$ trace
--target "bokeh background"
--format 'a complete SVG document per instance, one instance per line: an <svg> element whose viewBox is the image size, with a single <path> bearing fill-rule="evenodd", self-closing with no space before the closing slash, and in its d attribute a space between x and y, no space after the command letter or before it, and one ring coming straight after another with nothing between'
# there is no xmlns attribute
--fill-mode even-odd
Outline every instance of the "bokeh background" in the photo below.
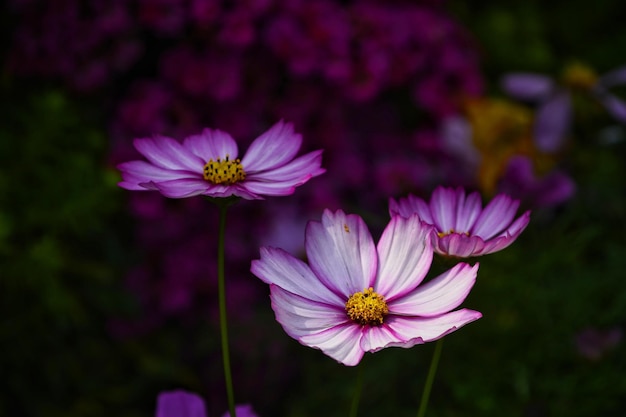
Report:
<svg viewBox="0 0 626 417"><path fill-rule="evenodd" d="M236 204L229 213L227 244L228 304L237 402L252 404L260 417L346 416L357 372L291 340L274 320L266 286L248 272L260 245L275 245L302 256L304 225L328 208L362 214L377 237L388 220L387 201L411 193L427 198L436 185L458 185L481 192L485 201L504 190L533 210L531 223L516 243L502 252L482 257L478 281L464 305L483 312L484 318L447 337L429 408L429 416L626 416L626 351L623 332L626 321L626 134L624 122L607 112L589 91L570 84L561 74L574 62L581 62L601 74L626 65L626 30L623 25L623 4L618 0L525 1L395 0L61 0L57 1L9 0L1 6L2 50L0 142L0 416L151 416L158 392L181 387L204 396L211 417L226 411L217 319L216 264L216 208L200 198L170 201L156 193L119 190L116 163L140 157L132 147L133 138L161 134L181 139L208 126L230 132L243 148L280 118L293 123L304 136L304 150L323 149L327 173L299 188L293 196ZM429 344L408 349L389 349L364 357L365 382L359 416L415 416L433 347ZM537 104L519 101L503 92L500 81L505 74L523 71L545 74L573 93L574 115L561 147L546 153L536 147L532 127ZM625 99L626 88L617 84L610 92Z"/></svg>

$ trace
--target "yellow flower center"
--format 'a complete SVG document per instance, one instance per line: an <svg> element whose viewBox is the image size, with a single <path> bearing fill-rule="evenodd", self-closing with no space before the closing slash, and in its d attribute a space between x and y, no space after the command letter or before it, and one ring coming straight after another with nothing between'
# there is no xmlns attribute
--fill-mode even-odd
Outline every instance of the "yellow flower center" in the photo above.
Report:
<svg viewBox="0 0 626 417"><path fill-rule="evenodd" d="M574 63L567 66L564 71L562 78L565 85L575 89L590 90L597 82L597 74L589 67L580 63Z"/></svg>
<svg viewBox="0 0 626 417"><path fill-rule="evenodd" d="M453 229L448 230L450 231L444 232L438 232L437 235L439 238L443 238L444 236L456 233L459 234L463 234L467 236L469 236L469 232L458 232Z"/></svg>
<svg viewBox="0 0 626 417"><path fill-rule="evenodd" d="M203 171L203 178L208 181L214 184L223 184L230 185L242 181L246 178L246 175L242 165L240 159L236 159L231 161L228 154L224 159L218 158L216 162L211 159L205 164Z"/></svg>
<svg viewBox="0 0 626 417"><path fill-rule="evenodd" d="M355 322L362 325L379 325L383 323L384 316L388 314L389 310L387 304L384 300L384 297L374 291L372 287L362 290L362 292L353 293L345 304L345 309L349 318Z"/></svg>

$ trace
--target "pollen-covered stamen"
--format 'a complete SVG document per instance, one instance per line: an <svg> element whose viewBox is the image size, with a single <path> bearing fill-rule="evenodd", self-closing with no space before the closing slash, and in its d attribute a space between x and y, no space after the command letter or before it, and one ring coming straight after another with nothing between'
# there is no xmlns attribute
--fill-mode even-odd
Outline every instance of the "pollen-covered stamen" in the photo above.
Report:
<svg viewBox="0 0 626 417"><path fill-rule="evenodd" d="M458 232L453 229L448 230L450 231L444 232L437 232L437 236L440 238L442 238L445 236L453 234L463 234L467 236L471 235L468 233L470 232Z"/></svg>
<svg viewBox="0 0 626 417"><path fill-rule="evenodd" d="M208 181L214 184L223 184L230 185L242 181L246 178L246 175L242 165L240 159L236 159L231 161L228 154L224 159L219 158L215 162L212 158L205 164L203 172L203 178Z"/></svg>
<svg viewBox="0 0 626 417"><path fill-rule="evenodd" d="M384 300L384 297L374 291L372 287L362 290L362 292L353 293L345 304L345 309L349 318L355 322L362 325L380 325L383 323L384 317L389 311L387 304Z"/></svg>
<svg viewBox="0 0 626 417"><path fill-rule="evenodd" d="M585 90L590 90L596 85L598 77L596 73L589 67L580 63L573 63L565 68L563 75L563 83L571 88Z"/></svg>

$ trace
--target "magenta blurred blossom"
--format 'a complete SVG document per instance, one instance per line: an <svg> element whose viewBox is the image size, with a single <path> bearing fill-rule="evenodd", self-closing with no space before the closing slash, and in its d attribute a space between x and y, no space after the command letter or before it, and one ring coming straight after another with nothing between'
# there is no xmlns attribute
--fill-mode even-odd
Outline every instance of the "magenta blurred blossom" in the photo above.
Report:
<svg viewBox="0 0 626 417"><path fill-rule="evenodd" d="M206 407L203 399L197 394L181 390L177 390L173 391L165 391L158 394L155 417L207 417Z"/></svg>
<svg viewBox="0 0 626 417"><path fill-rule="evenodd" d="M182 390L162 391L158 396L155 417L207 417L205 402L200 396L194 393ZM236 405L235 410L238 417L258 417L250 404ZM230 415L227 411L222 417L227 417Z"/></svg>
<svg viewBox="0 0 626 417"><path fill-rule="evenodd" d="M224 52L218 53L207 52L199 53L195 51L188 45L182 45L172 49L161 58L161 72L164 78L170 82L184 93L193 96L205 99L208 97L223 101L235 98L240 95L242 82L242 72L241 59L237 54Z"/></svg>
<svg viewBox="0 0 626 417"><path fill-rule="evenodd" d="M255 140L241 160L238 157L237 144L229 134L218 130L205 129L201 134L187 137L182 144L173 139L165 137L157 137L150 139L138 139L134 141L135 146L149 161L133 161L120 164L118 167L122 173L122 181L118 184L123 188L140 191L155 190L170 198L183 198L200 195L220 198L234 196L246 199L263 199L263 196L276 196L293 194L295 187L302 185L312 177L320 175L325 171L321 166L321 151L315 151L294 159L302 143L302 136L295 133L292 125L281 121Z"/></svg>
<svg viewBox="0 0 626 417"><path fill-rule="evenodd" d="M181 32L186 22L186 3L179 0L137 0L137 7L138 23L152 29L162 35L175 35Z"/></svg>
<svg viewBox="0 0 626 417"><path fill-rule="evenodd" d="M244 405L237 405L235 406L235 410L237 417L258 417L258 416L254 411L251 405L246 404ZM223 417L230 417L230 413L229 412L225 412L222 416Z"/></svg>
<svg viewBox="0 0 626 417"><path fill-rule="evenodd" d="M511 158L504 174L498 185L498 190L522 201L528 206L533 207L547 207L559 205L567 201L572 198L576 191L576 185L572 178L565 173L557 169L553 170L547 174L539 177L534 171L533 163L529 158L522 156L516 156Z"/></svg>
<svg viewBox="0 0 626 417"><path fill-rule="evenodd" d="M511 96L519 99L539 103L535 118L534 135L537 147L542 151L551 153L561 150L570 128L572 120L572 108L571 93L569 89L548 76L534 73L520 73L506 74L501 81L502 89ZM589 88L588 92L599 101L616 120L622 123L626 123L626 103L615 95L610 93L609 89L614 86L626 84L626 66L612 71L598 78Z"/></svg>
<svg viewBox="0 0 626 417"><path fill-rule="evenodd" d="M395 216L384 230L377 247L365 223L359 216L325 210L321 222L309 222L305 234L305 243L308 265L281 249L266 247L261 248L261 258L252 262L251 272L270 286L272 304L277 320L289 335L304 345L321 350L330 357L347 366L358 365L365 352L375 352L388 347L410 348L414 345L436 340L481 317L481 312L465 309L451 311L462 303L475 282L478 266L461 263L425 284L420 286L429 269L433 255L429 238L432 228L422 223L416 215L407 219Z"/></svg>
<svg viewBox="0 0 626 417"><path fill-rule="evenodd" d="M390 199L389 210L392 216L400 215L408 218L416 213L422 221L434 226L433 241L434 251L442 255L461 257L481 256L499 251L511 245L527 226L530 219L530 211L526 211L518 219L513 220L519 206L520 202L502 194L497 195L486 207L482 208L480 194L476 191L466 197L464 188L447 188L440 186L433 193L429 203L420 198L413 195L398 200Z"/></svg>
<svg viewBox="0 0 626 417"><path fill-rule="evenodd" d="M77 0L70 0L44 6L39 2L14 4L14 12L21 23L16 27L13 39L14 47L10 49L7 59L7 66L10 71L27 76L43 76L61 79L73 89L83 92L91 92L107 84L113 76L128 70L141 57L142 45L134 40L135 29L131 11L122 0L92 0L86 5Z"/></svg>

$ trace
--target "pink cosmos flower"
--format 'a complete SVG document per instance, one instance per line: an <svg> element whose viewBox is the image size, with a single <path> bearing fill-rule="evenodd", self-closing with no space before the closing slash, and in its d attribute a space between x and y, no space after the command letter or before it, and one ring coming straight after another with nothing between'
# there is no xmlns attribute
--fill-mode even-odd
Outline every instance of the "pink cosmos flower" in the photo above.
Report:
<svg viewBox="0 0 626 417"><path fill-rule="evenodd" d="M474 192L466 197L464 189L460 187L456 189L439 186L432 194L430 203L412 195L397 201L390 199L390 212L391 216L399 215L407 217L417 214L422 221L434 226L436 232L433 236L434 251L439 254L458 257L466 257L479 256L499 251L509 246L518 237L528 224L530 219L530 211L526 211L522 216L513 221L520 202L504 194L497 195L486 207L482 208L479 192Z"/></svg>
<svg viewBox="0 0 626 417"><path fill-rule="evenodd" d="M229 134L218 130L205 129L201 134L187 137L182 144L174 139L158 136L152 138L138 139L134 141L135 148L149 161L131 161L117 165L122 173L122 181L117 185L130 190L157 190L167 197L180 198L202 195L213 197L224 197L235 196L247 199L263 199L263 196L281 196L293 194L296 187L325 172L321 165L321 149L293 159L303 142L300 134L295 133L291 124L280 121L253 142L242 159L238 158L237 144Z"/></svg>
<svg viewBox="0 0 626 417"><path fill-rule="evenodd" d="M277 320L289 335L304 345L321 350L327 355L345 365L353 366L359 363L365 352L375 352L387 347L409 347L438 339L481 317L481 312L465 309L451 311L462 303L475 283L478 267L460 263L445 273L421 285L431 264L433 253L430 242L431 227L421 222L416 215L409 218L394 217L385 229L376 247L364 222L359 216L325 210L321 222L309 222L305 234L305 243L308 265L281 249L266 247L261 248L261 258L252 262L251 272L270 285L272 306Z"/></svg>

